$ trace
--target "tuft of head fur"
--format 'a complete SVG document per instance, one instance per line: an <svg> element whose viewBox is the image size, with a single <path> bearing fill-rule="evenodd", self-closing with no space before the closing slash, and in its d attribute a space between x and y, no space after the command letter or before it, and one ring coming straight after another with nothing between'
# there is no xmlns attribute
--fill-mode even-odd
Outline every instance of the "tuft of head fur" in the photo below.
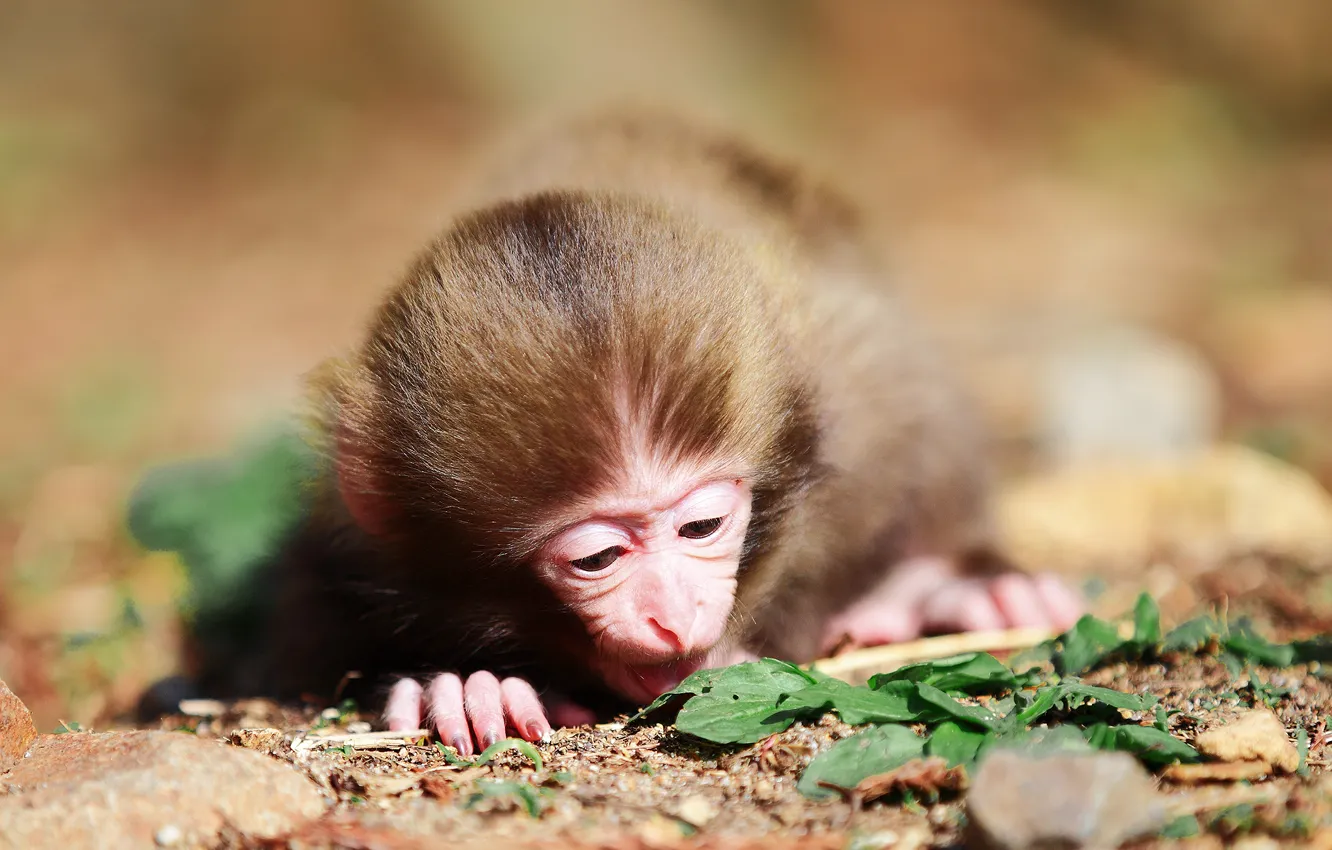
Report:
<svg viewBox="0 0 1332 850"><path fill-rule="evenodd" d="M762 552L767 531L814 476L818 437L811 388L794 353L794 327L768 264L756 250L669 208L627 195L562 191L537 194L491 206L466 216L423 254L382 307L334 397L335 413L345 479L379 506L387 538L432 527L476 557L512 560L529 555L552 531L551 520L616 483L633 457L664 464L738 464L751 476L755 502L747 553Z"/></svg>

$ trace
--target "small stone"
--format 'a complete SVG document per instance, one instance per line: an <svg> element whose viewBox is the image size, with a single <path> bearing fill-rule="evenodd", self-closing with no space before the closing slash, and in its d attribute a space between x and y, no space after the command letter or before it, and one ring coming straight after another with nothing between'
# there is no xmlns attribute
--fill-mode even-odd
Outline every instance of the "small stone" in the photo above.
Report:
<svg viewBox="0 0 1332 850"><path fill-rule="evenodd" d="M1068 465L1090 461L1141 459L1169 459L1210 446L1219 430L1220 385L1203 357L1183 344L1135 326L1083 328L1056 353L1045 379L1043 405L1045 449L1055 464Z"/></svg>
<svg viewBox="0 0 1332 850"><path fill-rule="evenodd" d="M1288 737L1284 725L1271 710L1263 708L1245 711L1235 719L1197 734L1194 746L1201 752L1224 762L1264 761L1287 773L1293 773L1299 768L1299 752Z"/></svg>
<svg viewBox="0 0 1332 850"><path fill-rule="evenodd" d="M95 846L109 850L150 846L179 832L179 845L215 845L224 827L251 839L275 838L325 810L324 798L316 786L293 768L262 754L180 733L146 732L45 734L36 740L31 755L6 776L12 793L0 799L0 848L60 848Z"/></svg>
<svg viewBox="0 0 1332 850"><path fill-rule="evenodd" d="M30 712L26 705L0 679L0 774L20 763L38 736Z"/></svg>
<svg viewBox="0 0 1332 850"><path fill-rule="evenodd" d="M154 835L154 843L161 847L170 847L178 845L184 838L183 830L173 824L169 824L159 829Z"/></svg>
<svg viewBox="0 0 1332 850"><path fill-rule="evenodd" d="M681 826L678 822L665 817L655 812L643 824L638 827L638 836L649 846L672 846L678 843L684 834Z"/></svg>
<svg viewBox="0 0 1332 850"><path fill-rule="evenodd" d="M1038 848L1115 848L1129 839L1159 830L1167 820L1165 805L1150 776L1132 757L1124 753L1064 753L1035 758L1016 751L1000 750L983 760L966 801L969 818L969 845L986 850L1034 850Z"/></svg>
<svg viewBox="0 0 1332 850"><path fill-rule="evenodd" d="M1332 552L1332 495L1304 470L1243 446L1222 445L1173 461L1088 463L1020 481L1004 490L996 507L1004 538L1019 563L1039 563L1055 569L1083 569L1094 563L1100 571L1140 577L1143 563L1151 563L1164 552L1210 564L1224 556L1260 551L1271 557L1321 564Z"/></svg>
<svg viewBox="0 0 1332 850"><path fill-rule="evenodd" d="M687 797L681 801L677 811L678 817L693 826L701 828L717 816L717 810L715 806L703 797L695 795Z"/></svg>
<svg viewBox="0 0 1332 850"><path fill-rule="evenodd" d="M223 716L226 711L226 705L220 701L213 699L181 699L178 704L178 709L181 714L194 717L214 718Z"/></svg>

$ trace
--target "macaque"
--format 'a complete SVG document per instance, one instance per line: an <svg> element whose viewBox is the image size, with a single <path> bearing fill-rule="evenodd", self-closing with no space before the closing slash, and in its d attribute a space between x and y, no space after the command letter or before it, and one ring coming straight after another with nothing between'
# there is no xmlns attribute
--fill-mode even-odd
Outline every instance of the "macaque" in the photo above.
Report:
<svg viewBox="0 0 1332 850"><path fill-rule="evenodd" d="M465 755L512 732L529 739L653 699L696 670L766 655L807 662L847 638L861 645L900 641L935 632L1023 626L1066 627L1080 614L1080 599L1055 578L1018 572L1001 556L987 512L986 455L977 416L885 284L850 204L806 174L733 138L668 117L614 114L566 124L523 151L416 260L379 308L357 350L316 379L316 433L326 461L312 513L282 559L284 594L274 638L275 691L330 693L350 669L387 692L384 719L391 730L429 727Z"/></svg>

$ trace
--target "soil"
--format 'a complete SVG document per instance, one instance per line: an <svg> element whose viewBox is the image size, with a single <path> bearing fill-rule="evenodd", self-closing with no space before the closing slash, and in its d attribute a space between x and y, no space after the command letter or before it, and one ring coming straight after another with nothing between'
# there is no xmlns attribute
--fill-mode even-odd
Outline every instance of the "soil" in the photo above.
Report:
<svg viewBox="0 0 1332 850"><path fill-rule="evenodd" d="M540 770L516 750L502 753L485 767L453 763L430 741L387 740L364 734L373 719L351 710L283 707L260 699L233 703L214 717L180 715L164 718L154 728L184 730L268 753L314 780L335 802L327 815L282 840L294 846L415 847L442 836L464 846L497 846L495 842L574 847L763 846L822 847L867 846L959 847L966 821L963 795L945 791L937 799L892 797L864 804L852 799L813 803L795 789L800 773L815 755L856 730L830 716L813 725L802 724L750 746L719 747L689 738L668 725L615 723L557 731L539 750L544 762ZM1140 840L1129 847L1211 847L1243 837L1271 839L1281 846L1308 847L1332 840L1331 730L1332 676L1319 664L1282 669L1256 668L1237 677L1215 657L1201 654L1150 664L1117 663L1087 675L1087 683L1156 696L1174 715L1170 730L1184 740L1237 709L1270 705L1293 740L1301 728L1308 735L1307 775L1196 783L1159 782L1173 814L1196 814L1206 830L1194 838ZM1282 639L1323 632L1332 609L1291 603L1307 576L1296 564L1267 565L1271 579L1257 591L1229 600L1229 614L1265 623ZM515 781L535 790L536 814L512 793L483 796L482 789L493 780ZM1221 595L1247 562L1223 565L1204 574L1202 585Z"/></svg>

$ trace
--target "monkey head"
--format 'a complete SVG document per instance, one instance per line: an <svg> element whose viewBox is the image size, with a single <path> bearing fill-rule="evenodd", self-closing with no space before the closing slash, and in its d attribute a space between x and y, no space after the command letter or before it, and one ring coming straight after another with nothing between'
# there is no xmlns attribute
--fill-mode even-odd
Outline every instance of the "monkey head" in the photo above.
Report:
<svg viewBox="0 0 1332 850"><path fill-rule="evenodd" d="M549 634L547 652L575 654L611 688L630 700L650 700L699 667L734 625L737 586L765 551L775 524L814 476L818 432L807 383L794 360L784 305L761 254L672 212L628 197L554 192L492 207L467 217L423 255L384 305L332 403L340 498L357 525L391 551L403 588L433 587L440 598L466 584L525 587L509 608L493 603L488 633Z"/></svg>

